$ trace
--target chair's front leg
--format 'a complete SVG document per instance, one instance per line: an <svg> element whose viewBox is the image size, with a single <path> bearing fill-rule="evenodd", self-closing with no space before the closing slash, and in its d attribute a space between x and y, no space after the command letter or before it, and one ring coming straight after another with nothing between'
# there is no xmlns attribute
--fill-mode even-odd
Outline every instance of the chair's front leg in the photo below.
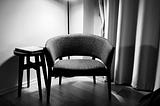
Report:
<svg viewBox="0 0 160 106"><path fill-rule="evenodd" d="M47 85L47 103L51 102L50 101L50 95L51 83L51 76L52 78L51 73L52 70L51 69L53 68L49 67L48 68L48 78L47 82L48 80Z"/></svg>
<svg viewBox="0 0 160 106"><path fill-rule="evenodd" d="M110 69L108 72L107 78L108 86L108 90L109 100L111 100L111 80Z"/></svg>
<svg viewBox="0 0 160 106"><path fill-rule="evenodd" d="M51 83L51 76L48 76L48 81L47 86L48 84L47 89L47 103L51 102L50 101L50 95Z"/></svg>

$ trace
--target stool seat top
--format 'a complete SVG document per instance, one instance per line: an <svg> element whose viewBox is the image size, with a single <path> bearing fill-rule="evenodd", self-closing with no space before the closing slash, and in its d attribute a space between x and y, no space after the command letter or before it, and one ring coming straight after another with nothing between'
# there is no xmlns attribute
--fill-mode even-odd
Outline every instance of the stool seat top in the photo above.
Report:
<svg viewBox="0 0 160 106"><path fill-rule="evenodd" d="M38 54L43 53L43 47L35 46L30 46L26 47L16 47L14 51L14 54L17 55L34 55Z"/></svg>

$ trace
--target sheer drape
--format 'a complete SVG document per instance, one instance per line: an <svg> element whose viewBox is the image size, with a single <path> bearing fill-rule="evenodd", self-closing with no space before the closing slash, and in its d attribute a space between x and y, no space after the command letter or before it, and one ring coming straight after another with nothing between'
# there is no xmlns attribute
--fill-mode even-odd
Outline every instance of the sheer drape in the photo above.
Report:
<svg viewBox="0 0 160 106"><path fill-rule="evenodd" d="M105 37L105 12L104 14L105 10L104 0L98 0L99 8L99 13L101 20L101 36L104 37Z"/></svg>
<svg viewBox="0 0 160 106"><path fill-rule="evenodd" d="M160 87L160 67L156 64L160 64L160 58L158 61L159 55L158 57L159 50L160 28L160 1L158 0L103 0L106 2L104 6L108 6L107 2L108 4L109 2L109 15L107 12L108 10L104 9L104 14L108 14L108 21L108 28L104 28L106 29L108 33L104 34L107 35L109 40L116 46L115 61L113 70L112 75L112 79L114 75L114 80L116 84L121 84L130 85L134 87L135 88L143 90L151 90L156 89Z"/></svg>

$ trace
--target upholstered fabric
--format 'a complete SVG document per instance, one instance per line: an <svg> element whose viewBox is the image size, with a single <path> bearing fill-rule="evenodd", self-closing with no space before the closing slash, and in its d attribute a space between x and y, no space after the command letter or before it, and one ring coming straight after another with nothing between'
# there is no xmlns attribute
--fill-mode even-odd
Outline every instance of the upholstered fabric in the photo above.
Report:
<svg viewBox="0 0 160 106"><path fill-rule="evenodd" d="M93 76L94 85L96 82L96 77L94 76L107 76L108 86L108 91L109 99L111 99L111 87L110 70L113 56L114 52L114 48L108 40L102 37L96 35L90 34L71 34L69 35L58 36L50 39L46 42L45 49L44 49L46 57L48 68L48 78L47 97L47 102L49 102L50 95L51 81L51 77L58 77L59 75L59 85L61 85L62 76ZM62 60L61 61L62 57L69 56L90 56L94 58L98 58L100 61L93 59L76 59Z"/></svg>
<svg viewBox="0 0 160 106"><path fill-rule="evenodd" d="M67 56L80 55L91 56L96 57L103 61L104 64L107 64L107 60L110 53L113 48L113 47L107 39L101 37L96 35L80 34L73 34L69 35L63 35L52 38L47 41L46 46L47 50L49 51L51 56L54 62L57 58Z"/></svg>
<svg viewBox="0 0 160 106"><path fill-rule="evenodd" d="M61 75L66 76L70 76L74 75L72 76L80 75L84 76L84 75L88 76L87 75L91 76L96 75L96 76L101 75L105 75L107 70L106 69L105 65L101 62L96 60L88 59L71 59L67 60L61 60L57 61L54 65L53 74L55 76L59 76Z"/></svg>

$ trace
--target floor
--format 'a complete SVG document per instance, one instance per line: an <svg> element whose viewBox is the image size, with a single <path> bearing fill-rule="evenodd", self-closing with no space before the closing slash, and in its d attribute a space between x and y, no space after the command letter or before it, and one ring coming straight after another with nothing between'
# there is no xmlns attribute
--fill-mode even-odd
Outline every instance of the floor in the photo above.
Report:
<svg viewBox="0 0 160 106"><path fill-rule="evenodd" d="M138 91L128 86L125 86L112 84L112 99L110 103L108 100L107 85L108 84L103 81L98 79L96 84L94 86L92 78L88 77L73 77L71 78L65 78L62 80L62 84L60 87L58 84L58 79L52 78L52 86L51 93L50 104L46 104L46 90L43 83L43 99L41 102L39 99L37 84L37 83L32 84L29 88L24 87L22 91L22 95L19 99L17 96L17 90L14 91L4 95L0 96L0 106L138 106L138 102L141 97L146 94L148 94L148 92L146 92Z"/></svg>

